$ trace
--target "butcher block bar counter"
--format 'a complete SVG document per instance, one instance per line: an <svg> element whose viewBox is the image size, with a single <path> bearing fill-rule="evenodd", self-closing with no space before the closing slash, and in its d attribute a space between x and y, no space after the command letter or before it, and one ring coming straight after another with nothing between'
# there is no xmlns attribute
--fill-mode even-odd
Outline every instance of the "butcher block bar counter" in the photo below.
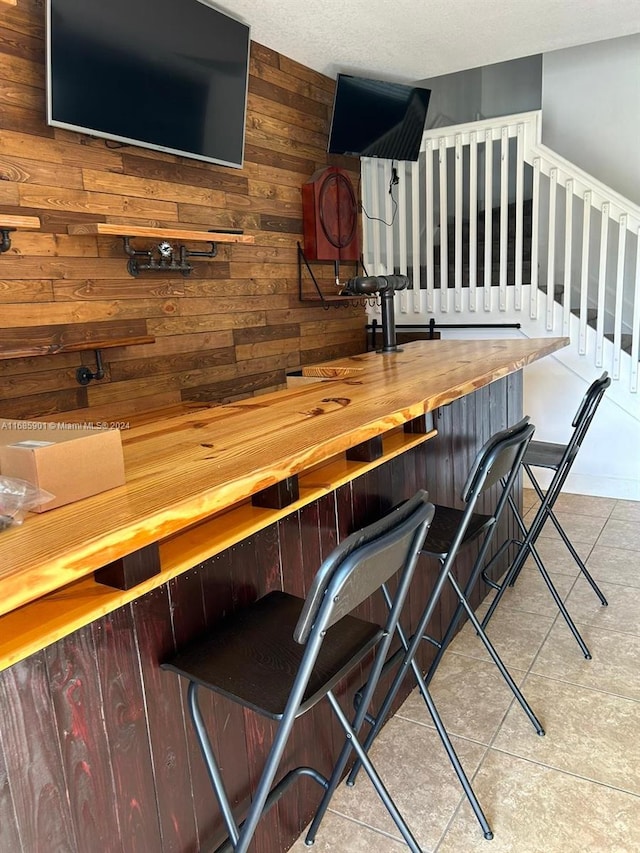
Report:
<svg viewBox="0 0 640 853"><path fill-rule="evenodd" d="M205 771L194 749L177 680L157 667L161 659L230 611L275 588L303 595L321 560L342 537L422 487L439 503L456 501L475 452L491 433L519 419L522 413L522 367L567 345L564 338L534 340L424 341L407 344L396 354L368 353L314 369L324 380L218 407L186 406L180 411L140 417L122 432L127 485L48 512L28 516L22 526L2 531L0 621L0 725L0 776L9 779L13 804L0 813L8 838L19 837L25 850L196 851L212 848L224 835ZM229 706L218 696L207 713L226 723L219 745L240 812L246 800L251 769L264 753L264 721ZM287 849L313 810L313 791L288 796L264 819L254 849L270 853ZM155 566L144 581L123 590L95 581L94 572L135 555ZM318 713L314 726L327 726L327 764L336 747L331 723ZM36 751L40 775L22 778ZM301 730L297 758L309 747ZM416 590L414 611L419 614L421 594Z"/></svg>

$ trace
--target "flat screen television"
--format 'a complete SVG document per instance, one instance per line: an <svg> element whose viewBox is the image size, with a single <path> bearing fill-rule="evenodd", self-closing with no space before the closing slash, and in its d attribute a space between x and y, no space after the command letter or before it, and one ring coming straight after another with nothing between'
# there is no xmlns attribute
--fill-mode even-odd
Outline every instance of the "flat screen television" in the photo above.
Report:
<svg viewBox="0 0 640 853"><path fill-rule="evenodd" d="M249 26L198 0L47 0L47 120L50 125L223 165L240 168L243 162L250 37Z"/></svg>
<svg viewBox="0 0 640 853"><path fill-rule="evenodd" d="M413 161L418 159L431 90L409 85L339 74L337 78L328 147L329 153Z"/></svg>

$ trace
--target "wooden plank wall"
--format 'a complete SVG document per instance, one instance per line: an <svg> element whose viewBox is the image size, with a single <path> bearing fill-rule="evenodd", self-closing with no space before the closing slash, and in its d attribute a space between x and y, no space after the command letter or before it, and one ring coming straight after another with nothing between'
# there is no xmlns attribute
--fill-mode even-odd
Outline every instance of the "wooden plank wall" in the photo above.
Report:
<svg viewBox="0 0 640 853"><path fill-rule="evenodd" d="M0 417L32 417L74 412L105 420L187 400L228 401L282 385L287 369L365 350L364 309L355 305L330 310L299 300L296 243L302 236L301 185L318 169L332 163L349 169L356 186L358 161L325 155L334 81L257 44L252 43L244 168L237 170L129 146L114 148L101 140L47 126L45 119L44 3L40 0L18 0L17 6L3 6L0 21L0 213L40 216L43 226L40 232L15 231L11 251L0 256L0 346L155 335L155 344L105 350L106 378L85 388L76 384L75 369L82 363L94 365L92 352L0 361ZM255 246L219 246L217 259L199 262L189 278L147 273L129 277L120 238L67 235L68 224L97 221L206 229L234 227L256 236ZM332 293L333 265L314 266ZM147 249L151 243L138 240L133 245Z"/></svg>
<svg viewBox="0 0 640 853"><path fill-rule="evenodd" d="M225 833L185 706L185 684L177 676L159 669L159 662L227 614L275 588L304 596L323 557L352 530L367 524L424 486L434 501L456 504L477 449L489 435L522 417L521 373L491 384L439 410L437 437L385 464L285 518L163 586L0 673L0 850L30 853L197 853L214 849ZM240 814L271 739L271 724L253 713L204 691L201 704L234 806ZM309 820L322 792L316 784L304 779L292 787L260 825L251 853L280 853L288 848ZM282 772L302 762L328 771L343 742L325 702L297 721ZM436 576L438 565L422 557L403 618L406 631L416 625ZM448 589L427 630L439 638L458 601ZM361 605L363 618L383 619L384 604L374 597ZM474 557L468 549L458 558L457 577L464 585ZM357 677L338 690L346 710L360 681ZM510 521L504 518L496 535L496 544L509 535ZM433 646L423 643L421 663L426 668L434 653ZM488 591L482 584L472 599L477 604ZM396 706L414 685L408 680ZM425 756L424 773L430 773L429 756Z"/></svg>

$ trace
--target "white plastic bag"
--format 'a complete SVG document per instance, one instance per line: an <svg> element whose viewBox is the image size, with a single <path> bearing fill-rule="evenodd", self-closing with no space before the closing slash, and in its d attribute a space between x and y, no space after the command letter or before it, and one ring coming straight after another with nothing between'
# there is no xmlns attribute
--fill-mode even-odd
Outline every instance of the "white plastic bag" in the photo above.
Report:
<svg viewBox="0 0 640 853"><path fill-rule="evenodd" d="M53 499L54 495L47 491L36 487L24 480L0 476L0 530L21 524L27 511Z"/></svg>

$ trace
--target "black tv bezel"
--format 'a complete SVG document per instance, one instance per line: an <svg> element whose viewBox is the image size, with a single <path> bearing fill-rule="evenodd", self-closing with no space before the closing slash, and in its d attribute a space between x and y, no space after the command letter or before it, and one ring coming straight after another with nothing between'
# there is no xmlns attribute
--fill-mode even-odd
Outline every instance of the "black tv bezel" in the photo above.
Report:
<svg viewBox="0 0 640 853"><path fill-rule="evenodd" d="M209 163L239 169L243 168L246 142L246 125L249 79L249 69L251 46L251 27L247 22L222 10L207 0L195 0L212 11L232 20L246 28L247 35L246 76L244 98L242 146L239 161L227 161L193 152L152 143L147 141L118 135L80 125L76 125L54 119L52 115L53 106L52 99L52 70L51 23L52 5L56 0L46 0L46 22L45 26L46 68L46 117L47 125L98 138L174 155Z"/></svg>
<svg viewBox="0 0 640 853"><path fill-rule="evenodd" d="M338 101L340 84L341 78L345 78L359 80L366 82L379 83L388 83L394 85L404 86L407 90L423 89L431 94L432 90L425 87L407 83L399 83L396 81L386 81L379 78L364 76L346 72L339 72L336 77L336 84L329 128L329 132L327 144L327 153L339 156L349 156L361 158L396 160L400 162L417 162L418 160L426 123L429 101L425 110L425 120L418 144L418 150L415 158L384 157L385 156L374 154L366 154L361 152L337 150L332 150L331 145L334 126L336 107Z"/></svg>

